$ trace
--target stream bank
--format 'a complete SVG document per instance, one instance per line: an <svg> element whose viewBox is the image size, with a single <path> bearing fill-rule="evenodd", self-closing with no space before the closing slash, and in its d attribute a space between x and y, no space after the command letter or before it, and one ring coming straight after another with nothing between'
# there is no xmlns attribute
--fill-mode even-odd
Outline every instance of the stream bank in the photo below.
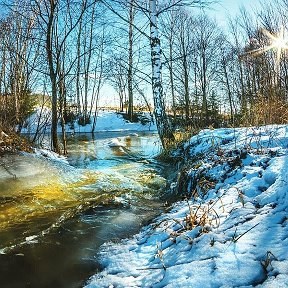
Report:
<svg viewBox="0 0 288 288"><path fill-rule="evenodd" d="M86 286L90 288L109 287L125 288L130 287L182 287L186 288L219 287L288 287L288 281L288 223L287 219L288 205L288 126L282 125L232 129L227 128L211 130L207 129L194 136L175 153L175 158L181 154L186 166L182 173L182 182L177 189L190 196L185 200L174 203L170 211L161 215L131 238L122 241L118 244L111 242L103 244L98 254L103 270L91 277Z"/></svg>
<svg viewBox="0 0 288 288"><path fill-rule="evenodd" d="M1 196L0 200L1 218L0 225L1 229L0 234L1 251L0 258L0 282L3 287L80 287L93 274L100 269L96 253L103 243L111 241L117 242L134 234L143 226L166 209L165 203L169 196L165 194L167 184L165 179L170 167L155 160L154 156L159 153L159 142L157 134L149 132L136 134L128 132L98 133L95 140L91 134L72 135L68 143L70 152L67 163L48 157L49 153L42 150L33 155L25 153L6 156L0 159L11 173L2 168L0 175Z"/></svg>

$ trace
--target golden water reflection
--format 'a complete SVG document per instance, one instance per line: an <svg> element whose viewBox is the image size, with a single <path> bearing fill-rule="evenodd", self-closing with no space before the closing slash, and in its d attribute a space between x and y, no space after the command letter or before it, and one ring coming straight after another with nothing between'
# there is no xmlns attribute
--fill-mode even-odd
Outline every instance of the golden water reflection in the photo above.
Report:
<svg viewBox="0 0 288 288"><path fill-rule="evenodd" d="M63 172L49 170L46 178L40 175L41 182L38 178L39 174L29 180L26 177L14 179L6 179L1 185L3 193L0 194L0 231L3 232L23 223L27 223L33 226L33 222L42 218L49 219L44 223L51 223L56 221L66 211L71 211L66 217L71 217L76 213L92 206L111 201L117 197L129 193L143 193L147 196L151 190L158 190L164 188L166 184L166 180L148 169L144 172L140 173L135 170L135 164L127 163L123 163L115 167L105 173L88 170L79 170L80 176L72 181L63 181ZM144 170L141 163L136 165L137 168ZM25 181L31 181L30 186Z"/></svg>

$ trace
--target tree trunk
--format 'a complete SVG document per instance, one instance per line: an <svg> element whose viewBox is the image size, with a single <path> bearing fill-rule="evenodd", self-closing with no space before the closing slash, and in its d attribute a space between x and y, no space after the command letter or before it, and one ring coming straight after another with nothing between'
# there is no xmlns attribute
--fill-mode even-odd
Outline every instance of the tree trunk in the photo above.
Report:
<svg viewBox="0 0 288 288"><path fill-rule="evenodd" d="M122 99L124 99L122 87L120 87L119 90L120 106L119 105L120 112L123 112L124 110L124 100Z"/></svg>
<svg viewBox="0 0 288 288"><path fill-rule="evenodd" d="M169 40L169 63L170 63L169 67L169 71L171 87L172 103L172 108L174 121L176 121L176 103L175 90L174 83L173 66L173 45L172 34Z"/></svg>
<svg viewBox="0 0 288 288"><path fill-rule="evenodd" d="M149 0L150 24L150 39L151 51L152 73L152 86L154 105L154 114L156 122L158 133L162 143L164 149L166 149L169 143L174 140L174 137L166 114L163 96L162 76L162 72L161 53L162 55L160 40L158 31L157 20L156 4L156 0Z"/></svg>
<svg viewBox="0 0 288 288"><path fill-rule="evenodd" d="M239 59L239 69L240 75L241 91L241 100L240 98L241 106L241 112L242 116L246 115L247 113L247 100L245 90L243 71L242 64Z"/></svg>
<svg viewBox="0 0 288 288"><path fill-rule="evenodd" d="M82 24L82 20L80 20L79 27L79 29L77 39L77 60L76 85L76 93L77 111L77 115L80 116L81 116L82 110L80 96L80 83L81 57L81 42Z"/></svg>
<svg viewBox="0 0 288 288"><path fill-rule="evenodd" d="M54 1L50 1L50 12L47 29L46 42L46 51L48 60L49 70L49 76L51 81L52 91L52 123L51 130L52 144L52 148L55 152L60 153L59 148L57 130L57 121L58 123L57 110L57 78L53 63L52 37L53 29L53 24L55 12L56 5Z"/></svg>
<svg viewBox="0 0 288 288"><path fill-rule="evenodd" d="M92 130L92 134L93 134L96 127L96 123L98 115L98 105L100 93L101 86L102 82L103 66L103 60L104 42L104 31L103 29L103 34L100 53L100 72L99 79L97 85L96 95L95 108L93 123ZM96 76L96 72L95 70L95 74Z"/></svg>
<svg viewBox="0 0 288 288"><path fill-rule="evenodd" d="M206 72L207 74L206 59L205 50L203 50L201 54L202 54L202 100L202 114L205 118L204 124L207 126L209 122L208 112L208 108L207 89L207 77Z"/></svg>
<svg viewBox="0 0 288 288"><path fill-rule="evenodd" d="M190 111L190 107L189 90L189 79L187 57L186 51L184 50L184 46L183 48L183 53L184 51L183 58L183 63L184 75L184 79L185 103L185 113L187 123L189 121Z"/></svg>
<svg viewBox="0 0 288 288"><path fill-rule="evenodd" d="M64 115L65 111L65 105L64 105L66 97L66 91L65 87L64 78L61 78L59 85L60 97L60 108L61 126L62 133L63 147L63 154L66 155L67 155L67 140L66 138L65 119Z"/></svg>
<svg viewBox="0 0 288 288"><path fill-rule="evenodd" d="M229 78L226 65L228 64L226 62L224 57L223 55L222 61L222 65L224 74L225 82L227 90L229 102L230 108L231 123L234 124L234 114L233 107L232 94L231 92Z"/></svg>
<svg viewBox="0 0 288 288"><path fill-rule="evenodd" d="M134 12L134 0L130 0L129 22L129 49L128 62L129 60L128 67L128 117L131 122L133 121L133 74L132 76L133 70L133 32Z"/></svg>

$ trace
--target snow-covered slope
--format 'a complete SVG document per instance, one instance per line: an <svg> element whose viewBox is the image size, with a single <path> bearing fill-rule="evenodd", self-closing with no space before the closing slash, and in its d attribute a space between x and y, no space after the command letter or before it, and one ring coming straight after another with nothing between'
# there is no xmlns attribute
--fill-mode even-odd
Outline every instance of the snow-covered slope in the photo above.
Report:
<svg viewBox="0 0 288 288"><path fill-rule="evenodd" d="M144 125L140 123L133 123L126 121L121 115L111 111L104 111L100 110L97 117L96 122L95 132L112 131L129 131L127 130L136 131L152 131L156 130L156 125L150 122ZM24 126L21 131L23 133L34 133L38 131L45 133L50 133L51 127L51 110L45 106L43 109L37 108L33 114L28 118ZM94 117L91 117L91 123L84 126L79 125L76 120L72 129L70 124L66 124L66 132L79 132L83 133L92 131L92 126L94 121ZM61 133L62 132L60 124L58 127L58 132ZM150 115L147 113L146 117L150 119Z"/></svg>
<svg viewBox="0 0 288 288"><path fill-rule="evenodd" d="M178 151L178 155L185 159L186 166L180 176L179 192L189 193L189 200L181 201L175 204L170 212L159 217L150 226L146 227L137 235L118 244L108 242L103 246L99 256L104 267L102 272L92 277L86 287L194 287L288 287L288 152L288 126L269 126L271 127L254 128L205 130L193 137Z"/></svg>

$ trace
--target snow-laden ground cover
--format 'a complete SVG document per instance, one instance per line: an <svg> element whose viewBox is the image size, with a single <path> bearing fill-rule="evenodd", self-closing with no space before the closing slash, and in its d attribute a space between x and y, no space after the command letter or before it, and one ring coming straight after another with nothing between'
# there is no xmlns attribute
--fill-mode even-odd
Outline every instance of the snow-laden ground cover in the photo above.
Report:
<svg viewBox="0 0 288 288"><path fill-rule="evenodd" d="M100 110L96 119L96 124L94 132L115 131L156 131L156 125L151 122L147 123L144 125L140 123L132 123L124 119L121 114L116 113L111 111ZM20 133L31 133L33 134L37 131L44 133L50 133L51 127L51 109L45 107L42 109L39 107L37 107L34 113L27 119L25 124ZM91 123L84 126L79 125L76 120L73 127L69 124L66 125L66 132L73 132L80 133L91 132L94 120L94 117L91 117ZM57 129L60 134L62 131L61 125L59 124ZM144 115L147 119L151 119L149 113L145 113Z"/></svg>
<svg viewBox="0 0 288 288"><path fill-rule="evenodd" d="M98 256L104 268L102 272L95 275L88 281L87 287L202 287L288 287L288 152L288 126L271 126L255 128L203 130L179 149L175 156L182 157L185 166L179 178L177 189L182 193L190 195L187 199L174 204L170 212L162 215L137 235L120 243L105 243Z"/></svg>

